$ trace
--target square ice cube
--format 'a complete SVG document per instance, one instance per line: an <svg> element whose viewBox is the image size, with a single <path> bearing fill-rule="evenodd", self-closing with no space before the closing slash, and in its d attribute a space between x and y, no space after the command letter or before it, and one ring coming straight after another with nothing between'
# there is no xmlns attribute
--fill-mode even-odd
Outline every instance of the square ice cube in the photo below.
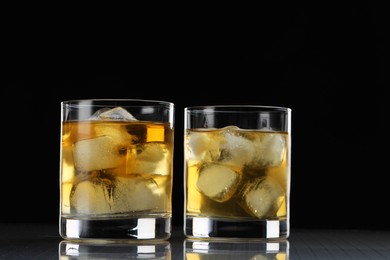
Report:
<svg viewBox="0 0 390 260"><path fill-rule="evenodd" d="M96 138L82 140L75 143L73 149L73 155L75 166L78 171L89 171L105 169L113 168L118 167L124 162L125 157L119 152L122 148L116 144L110 136L101 136Z"/></svg>
<svg viewBox="0 0 390 260"><path fill-rule="evenodd" d="M253 158L255 151L255 147L251 140L248 139L241 135L237 130L239 128L231 128L227 128L227 131L222 134L222 140L220 146L221 156L220 160L225 164L233 165L238 166L243 166L247 163ZM223 129L226 130L226 128Z"/></svg>
<svg viewBox="0 0 390 260"><path fill-rule="evenodd" d="M147 179L140 176L133 176L129 177L117 177L115 184L115 189L113 193L114 201L113 212L130 212L151 210L156 208L159 204L160 198L161 197L160 190L157 184L153 179L149 178Z"/></svg>
<svg viewBox="0 0 390 260"><path fill-rule="evenodd" d="M247 183L244 187L242 191L242 198L243 200L241 204L246 211L256 217L261 218L275 217L279 208L285 199L285 194L279 184L271 177L262 177Z"/></svg>
<svg viewBox="0 0 390 260"><path fill-rule="evenodd" d="M187 154L186 157L191 160L201 160L205 162L209 162L216 159L220 158L220 152L219 148L220 142L219 138L214 132L206 131L188 131L186 135L186 149Z"/></svg>
<svg viewBox="0 0 390 260"><path fill-rule="evenodd" d="M130 113L125 109L122 107L116 107L111 109L107 108L103 108L95 112L90 118L90 120L101 120L130 121L137 121L137 119Z"/></svg>
<svg viewBox="0 0 390 260"><path fill-rule="evenodd" d="M259 168L272 167L279 166L282 162L284 157L286 146L286 141L283 135L278 133L271 133L271 132L258 139L255 143L255 147L256 151L254 154L253 160L251 164Z"/></svg>
<svg viewBox="0 0 390 260"><path fill-rule="evenodd" d="M169 158L170 152L164 143L147 143L142 145L141 145L136 148L129 151L127 161L127 168L126 172L130 174L147 174L170 175L170 162Z"/></svg>
<svg viewBox="0 0 390 260"><path fill-rule="evenodd" d="M96 177L91 181L84 181L78 184L75 189L70 198L71 206L78 214L101 214L118 213L142 211L151 210L157 207L160 200L160 191L157 184L151 179L146 179L139 176L134 176L130 177L121 177L111 180Z"/></svg>
<svg viewBox="0 0 390 260"><path fill-rule="evenodd" d="M196 183L197 189L203 194L211 199L219 202L223 202L228 200L232 197L236 190L238 186L240 179L240 174L227 167L221 165L213 164L205 166L200 169L198 179Z"/></svg>
<svg viewBox="0 0 390 260"><path fill-rule="evenodd" d="M71 207L79 214L106 214L111 212L111 197L110 190L108 187L109 183L87 181L83 181L77 185L74 191L71 195L70 199Z"/></svg>

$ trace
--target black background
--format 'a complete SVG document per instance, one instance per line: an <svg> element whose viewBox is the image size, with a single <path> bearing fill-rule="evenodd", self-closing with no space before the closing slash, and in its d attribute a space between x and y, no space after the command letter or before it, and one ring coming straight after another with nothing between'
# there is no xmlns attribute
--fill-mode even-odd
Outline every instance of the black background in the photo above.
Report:
<svg viewBox="0 0 390 260"><path fill-rule="evenodd" d="M22 22L15 18L3 38L5 43L1 94L2 100L1 126L2 164L1 211L0 222L35 222L54 223L58 221L59 201L60 102L64 100L90 98L132 98L166 100L175 103L175 147L173 201L173 223L181 226L183 221L183 110L186 105L245 104L286 106L292 109L291 228L304 228L390 229L390 222L386 220L389 199L388 166L387 99L383 41L386 31L382 7L356 3L350 6L327 6L319 5L264 8L260 7L226 11L214 9L193 14L183 11L151 21L149 15L137 20L124 15L110 18L95 13L91 19L79 20L72 16L57 16L56 12L44 18L37 16Z"/></svg>

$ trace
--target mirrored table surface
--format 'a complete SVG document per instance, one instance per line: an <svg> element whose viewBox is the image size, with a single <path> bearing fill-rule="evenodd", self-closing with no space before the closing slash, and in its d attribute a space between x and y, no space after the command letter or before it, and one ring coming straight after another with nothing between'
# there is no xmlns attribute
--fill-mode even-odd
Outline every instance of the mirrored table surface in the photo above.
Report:
<svg viewBox="0 0 390 260"><path fill-rule="evenodd" d="M179 259L198 260L221 259L225 260L234 259L246 259L250 260L271 259L390 259L390 230L351 230L305 229L292 229L288 240L282 241L269 241L265 242L253 241L220 241L194 240L185 238L181 227L174 227L170 240L159 242L106 243L65 241L58 234L58 227L52 224L8 223L0 223L0 259L58 259L62 260L91 259L108 259L112 260L121 259Z"/></svg>

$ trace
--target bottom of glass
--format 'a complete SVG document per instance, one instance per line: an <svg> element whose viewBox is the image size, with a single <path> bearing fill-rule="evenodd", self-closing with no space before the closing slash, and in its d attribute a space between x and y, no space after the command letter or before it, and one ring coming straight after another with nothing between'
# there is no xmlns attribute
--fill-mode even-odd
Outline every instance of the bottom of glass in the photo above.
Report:
<svg viewBox="0 0 390 260"><path fill-rule="evenodd" d="M185 220L184 229L185 236L189 238L214 239L249 239L268 240L287 239L289 235L289 224L287 220L237 220L203 217L195 217L187 216Z"/></svg>
<svg viewBox="0 0 390 260"><path fill-rule="evenodd" d="M83 219L60 217L60 234L62 238L69 240L120 240L118 241L127 240L165 240L171 237L171 217L151 218L132 218L110 219Z"/></svg>

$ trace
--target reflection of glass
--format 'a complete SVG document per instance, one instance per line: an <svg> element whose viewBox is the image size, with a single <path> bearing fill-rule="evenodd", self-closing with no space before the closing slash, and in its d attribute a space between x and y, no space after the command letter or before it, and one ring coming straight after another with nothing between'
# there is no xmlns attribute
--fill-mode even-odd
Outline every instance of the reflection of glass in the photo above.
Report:
<svg viewBox="0 0 390 260"><path fill-rule="evenodd" d="M118 240L122 239L159 240L168 239L171 234L171 215L172 211L171 200L172 195L173 125L174 104L168 102L147 100L121 100L110 99L106 100L75 100L62 102L61 125L62 140L61 145L61 187L60 236L65 239L95 239Z"/></svg>
<svg viewBox="0 0 390 260"><path fill-rule="evenodd" d="M246 241L239 241L229 242L225 241L193 240L186 239L184 242L184 259L189 260L227 260L231 259L250 260L269 260L273 259L278 260L285 260L289 259L289 244L288 240L282 241L254 242Z"/></svg>
<svg viewBox="0 0 390 260"><path fill-rule="evenodd" d="M162 260L164 259L171 260L171 246L169 242L165 241L152 243L153 242L131 243L105 243L83 242L64 241L59 242L59 259L62 260L96 259L107 259L111 260L130 259L156 259Z"/></svg>

